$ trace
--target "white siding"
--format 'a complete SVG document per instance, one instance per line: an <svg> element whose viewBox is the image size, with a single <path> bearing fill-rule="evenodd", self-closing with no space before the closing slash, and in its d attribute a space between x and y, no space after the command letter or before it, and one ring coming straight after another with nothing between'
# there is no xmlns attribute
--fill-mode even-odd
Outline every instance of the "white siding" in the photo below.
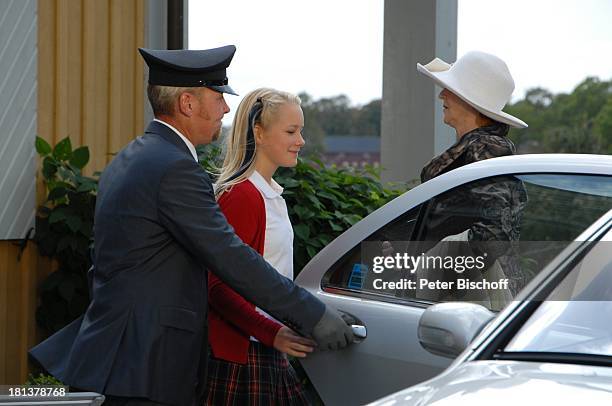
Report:
<svg viewBox="0 0 612 406"><path fill-rule="evenodd" d="M35 172L36 168L36 154L34 144L36 134L37 80L37 0L1 0L0 5L0 240L23 238L29 228L34 226L36 194Z"/></svg>

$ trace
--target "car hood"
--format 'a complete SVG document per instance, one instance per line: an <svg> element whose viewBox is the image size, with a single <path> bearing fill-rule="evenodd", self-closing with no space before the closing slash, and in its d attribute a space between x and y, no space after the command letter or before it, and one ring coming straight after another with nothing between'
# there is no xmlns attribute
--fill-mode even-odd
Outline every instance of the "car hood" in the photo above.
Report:
<svg viewBox="0 0 612 406"><path fill-rule="evenodd" d="M591 366L548 363L503 361L476 361L463 364L451 369L437 377L423 383L401 391L372 403L377 406L407 405L416 406L433 405L437 406L486 405L531 405L535 399L545 399L548 404L560 405L571 404L585 404L594 405L612 404L612 368Z"/></svg>

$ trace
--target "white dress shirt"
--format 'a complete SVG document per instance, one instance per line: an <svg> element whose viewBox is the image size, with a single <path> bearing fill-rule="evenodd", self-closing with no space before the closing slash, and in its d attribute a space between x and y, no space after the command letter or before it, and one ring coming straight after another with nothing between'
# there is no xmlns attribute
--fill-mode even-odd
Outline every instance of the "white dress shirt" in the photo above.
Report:
<svg viewBox="0 0 612 406"><path fill-rule="evenodd" d="M266 216L266 224L264 244L264 259L269 263L282 275L293 281L293 246L294 232L289 218L286 204L284 198L281 196L283 189L273 178L269 184L258 171L254 171L252 175L248 178L260 192L264 200ZM257 311L269 318L274 319L261 309L257 308ZM251 339L256 341L252 336Z"/></svg>
<svg viewBox="0 0 612 406"><path fill-rule="evenodd" d="M181 132L169 124L159 119L155 118L154 121L158 122L168 127L176 133L183 141L187 146L189 150L197 163L198 161L199 163L195 147L194 146Z"/></svg>

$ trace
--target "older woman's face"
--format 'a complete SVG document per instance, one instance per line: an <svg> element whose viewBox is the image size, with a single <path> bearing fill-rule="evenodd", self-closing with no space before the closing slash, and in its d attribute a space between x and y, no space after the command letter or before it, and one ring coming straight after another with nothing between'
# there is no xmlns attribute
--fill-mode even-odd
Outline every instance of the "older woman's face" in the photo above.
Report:
<svg viewBox="0 0 612 406"><path fill-rule="evenodd" d="M444 123L456 129L463 127L465 123L474 120L479 115L478 111L456 95L447 89L444 89L440 92L439 97L443 102L443 110L444 118L443 116Z"/></svg>

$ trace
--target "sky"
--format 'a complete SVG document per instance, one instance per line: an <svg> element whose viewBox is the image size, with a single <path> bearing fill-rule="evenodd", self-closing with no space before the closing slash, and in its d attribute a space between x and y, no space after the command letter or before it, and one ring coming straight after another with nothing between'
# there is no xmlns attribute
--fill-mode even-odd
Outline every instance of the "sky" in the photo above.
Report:
<svg viewBox="0 0 612 406"><path fill-rule="evenodd" d="M206 17L211 11L211 1L190 0L188 13L189 49L204 49L229 44L237 45L237 52L228 71L230 85L242 96L254 88L267 86L296 93L305 91L316 99L344 94L355 104L363 104L382 96L383 19L384 0L224 0L221 15L217 12L210 18ZM569 92L587 76L597 76L603 80L611 80L612 73L612 0L458 0L457 53L459 57L472 49L496 54L508 64L516 85L513 100L521 99L528 88L543 87L555 93ZM229 125L241 98L228 95L227 100L232 112L225 117L224 124Z"/></svg>

